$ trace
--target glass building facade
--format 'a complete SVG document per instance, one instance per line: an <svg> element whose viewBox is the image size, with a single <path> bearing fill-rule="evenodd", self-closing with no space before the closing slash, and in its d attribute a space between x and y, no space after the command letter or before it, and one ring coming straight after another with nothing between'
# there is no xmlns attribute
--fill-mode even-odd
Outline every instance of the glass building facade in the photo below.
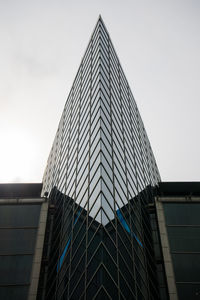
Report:
<svg viewBox="0 0 200 300"><path fill-rule="evenodd" d="M156 275L156 267L152 237L151 222L147 208L152 201L152 189L160 180L159 173L145 129L135 101L115 51L108 32L100 16L93 32L65 105L53 145L49 157L43 180L43 194L48 193L50 202L53 208L49 211L49 229L46 242L49 247L45 254L49 263L43 274L46 290L40 292L38 299L109 299L160 299Z"/></svg>

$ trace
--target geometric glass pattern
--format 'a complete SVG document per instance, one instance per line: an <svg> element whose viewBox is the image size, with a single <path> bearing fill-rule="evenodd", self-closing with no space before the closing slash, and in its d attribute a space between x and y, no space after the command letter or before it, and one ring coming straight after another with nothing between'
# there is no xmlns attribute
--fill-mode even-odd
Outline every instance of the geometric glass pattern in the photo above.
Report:
<svg viewBox="0 0 200 300"><path fill-rule="evenodd" d="M50 203L56 208L50 213L52 222L49 237L50 249L45 299L159 299L156 276L150 219L147 209L148 203L152 202L152 189L160 180L159 173L149 141L135 101L115 51L108 32L100 16L99 17L66 102L53 145L49 157L43 180L43 195L48 191Z"/></svg>

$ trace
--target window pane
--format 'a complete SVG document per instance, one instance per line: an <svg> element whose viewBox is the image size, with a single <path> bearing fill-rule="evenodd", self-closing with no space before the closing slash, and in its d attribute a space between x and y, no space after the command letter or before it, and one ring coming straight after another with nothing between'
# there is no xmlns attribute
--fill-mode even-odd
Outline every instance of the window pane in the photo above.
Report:
<svg viewBox="0 0 200 300"><path fill-rule="evenodd" d="M13 227L28 226L37 226L40 212L40 205L4 205L0 206L0 227L10 227L15 226Z"/></svg>
<svg viewBox="0 0 200 300"><path fill-rule="evenodd" d="M28 284L30 280L31 267L33 256L31 255L22 256L17 255L15 256L0 256L0 283L1 285L6 284Z"/></svg>
<svg viewBox="0 0 200 300"><path fill-rule="evenodd" d="M35 245L35 241L37 230L38 229L0 229L0 254L29 254L34 252Z"/></svg>
<svg viewBox="0 0 200 300"><path fill-rule="evenodd" d="M200 252L200 227L187 227L183 226L185 227L167 227L168 234L170 245L171 251L187 251Z"/></svg>

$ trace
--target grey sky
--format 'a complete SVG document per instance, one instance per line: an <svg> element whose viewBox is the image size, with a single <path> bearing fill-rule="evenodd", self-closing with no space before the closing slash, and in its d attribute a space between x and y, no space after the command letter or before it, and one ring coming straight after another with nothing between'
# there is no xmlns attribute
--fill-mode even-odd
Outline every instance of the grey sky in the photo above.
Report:
<svg viewBox="0 0 200 300"><path fill-rule="evenodd" d="M99 14L101 14L112 40L137 103L149 137L161 175L162 180L171 181L191 181L200 179L200 143L199 139L200 121L199 115L200 103L200 0L194 0L140 0L72 0L59 1L0 0L0 39L1 45L0 68L0 135L1 139L0 156L0 182L40 182L66 99Z"/></svg>

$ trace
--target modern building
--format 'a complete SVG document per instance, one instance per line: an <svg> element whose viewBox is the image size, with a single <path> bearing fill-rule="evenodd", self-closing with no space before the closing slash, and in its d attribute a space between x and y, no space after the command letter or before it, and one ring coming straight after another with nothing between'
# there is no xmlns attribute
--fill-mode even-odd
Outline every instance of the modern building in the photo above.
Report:
<svg viewBox="0 0 200 300"><path fill-rule="evenodd" d="M153 189L161 179L146 132L135 101L105 25L100 17L93 32L65 105L53 145L49 157L43 181L43 195L48 193L52 209L50 220L51 233L49 233L48 254L44 259L49 264L42 270L43 275L39 289L39 299L58 299L160 299L157 277L157 271L163 272L163 266L160 262L156 264L151 227L151 221L148 205L153 202ZM162 289L166 290L165 284Z"/></svg>
<svg viewBox="0 0 200 300"><path fill-rule="evenodd" d="M82 300L130 299L139 300L196 300L200 298L200 183L178 182L173 183L161 182L160 176L146 132L135 101L108 33L101 17L99 17L66 102L53 145L48 160L42 184L0 184L0 299L7 300Z"/></svg>

